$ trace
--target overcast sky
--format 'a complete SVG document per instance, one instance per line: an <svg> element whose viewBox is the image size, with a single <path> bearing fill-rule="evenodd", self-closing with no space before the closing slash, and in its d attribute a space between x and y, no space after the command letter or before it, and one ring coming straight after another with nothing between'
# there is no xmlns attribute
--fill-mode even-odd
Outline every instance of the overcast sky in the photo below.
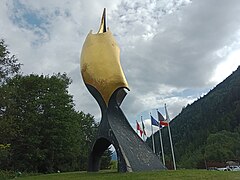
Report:
<svg viewBox="0 0 240 180"><path fill-rule="evenodd" d="M191 103L214 87L232 73L240 64L240 0L234 0L146 0L103 0L99 1L89 0L77 0L73 1L67 0L0 0L0 38L4 39L10 50L23 64L22 71L26 74L32 73L50 75L57 72L66 73L72 78L73 82L69 90L74 97L75 108L94 115L98 121L100 117L100 110L96 102L84 86L80 73L79 59L83 43L90 30L97 32L99 25L103 8L107 7L107 25L113 33L121 49L121 63L131 90L123 102L122 107L132 126L136 126L135 122L142 114L148 128L150 123L148 113L151 112L156 118L156 107L164 114L163 107L166 102L171 119L174 118L184 106Z"/></svg>

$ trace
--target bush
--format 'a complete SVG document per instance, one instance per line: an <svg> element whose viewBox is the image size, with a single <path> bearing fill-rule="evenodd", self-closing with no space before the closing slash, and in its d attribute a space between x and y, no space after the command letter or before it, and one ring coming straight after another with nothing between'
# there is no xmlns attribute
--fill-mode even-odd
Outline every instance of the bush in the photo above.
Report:
<svg viewBox="0 0 240 180"><path fill-rule="evenodd" d="M16 177L16 173L13 171L6 171L0 170L0 179L3 180L12 179Z"/></svg>
<svg viewBox="0 0 240 180"><path fill-rule="evenodd" d="M118 166L118 162L115 160L111 160L110 165L110 169L113 170L117 170Z"/></svg>

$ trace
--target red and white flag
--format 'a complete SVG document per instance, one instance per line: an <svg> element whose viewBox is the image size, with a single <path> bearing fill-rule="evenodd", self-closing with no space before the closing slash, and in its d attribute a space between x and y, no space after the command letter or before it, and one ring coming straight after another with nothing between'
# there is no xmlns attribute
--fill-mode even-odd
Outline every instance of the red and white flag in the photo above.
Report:
<svg viewBox="0 0 240 180"><path fill-rule="evenodd" d="M140 131L140 136L142 137L143 132L144 133L140 126L138 122L136 120L137 126L137 131Z"/></svg>

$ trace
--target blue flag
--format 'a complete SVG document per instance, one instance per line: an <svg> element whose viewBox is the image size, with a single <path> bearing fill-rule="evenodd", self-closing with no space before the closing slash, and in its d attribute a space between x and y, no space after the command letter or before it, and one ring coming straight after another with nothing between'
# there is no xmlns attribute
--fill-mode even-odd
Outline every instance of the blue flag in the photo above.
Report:
<svg viewBox="0 0 240 180"><path fill-rule="evenodd" d="M156 120L151 116L151 121L152 125L157 126L159 126L159 122Z"/></svg>

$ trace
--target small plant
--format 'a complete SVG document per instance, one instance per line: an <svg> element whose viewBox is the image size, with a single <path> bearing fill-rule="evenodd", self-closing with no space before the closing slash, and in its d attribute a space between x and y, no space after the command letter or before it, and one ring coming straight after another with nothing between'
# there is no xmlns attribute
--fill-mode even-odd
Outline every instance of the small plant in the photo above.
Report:
<svg viewBox="0 0 240 180"><path fill-rule="evenodd" d="M6 171L0 170L0 179L3 180L12 179L16 177L16 173L13 171Z"/></svg>

